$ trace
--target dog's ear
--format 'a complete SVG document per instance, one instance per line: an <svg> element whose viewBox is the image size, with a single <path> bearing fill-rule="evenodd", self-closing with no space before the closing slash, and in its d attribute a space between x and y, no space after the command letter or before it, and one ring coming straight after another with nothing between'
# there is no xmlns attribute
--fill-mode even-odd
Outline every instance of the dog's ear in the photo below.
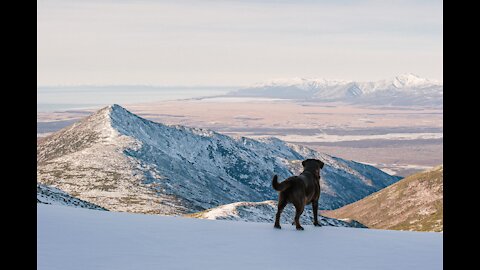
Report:
<svg viewBox="0 0 480 270"><path fill-rule="evenodd" d="M322 161L318 160L317 160L319 164L320 169L323 169L324 165L324 163Z"/></svg>
<svg viewBox="0 0 480 270"><path fill-rule="evenodd" d="M305 167L305 164L307 160L303 160L302 162L302 166Z"/></svg>

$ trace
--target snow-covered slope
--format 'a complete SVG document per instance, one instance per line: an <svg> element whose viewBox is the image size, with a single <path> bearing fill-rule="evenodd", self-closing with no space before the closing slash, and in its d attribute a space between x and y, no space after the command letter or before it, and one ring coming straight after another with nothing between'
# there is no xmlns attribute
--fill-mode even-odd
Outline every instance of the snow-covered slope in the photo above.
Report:
<svg viewBox="0 0 480 270"><path fill-rule="evenodd" d="M277 202L270 200L269 201L259 202L239 202L220 206L200 212L187 215L187 216L204 219L219 220L231 220L249 222L260 222L273 224L277 208ZM364 225L354 220L348 219L343 220L331 218L323 216L319 216L319 221L322 226L347 227L366 228ZM280 223L291 223L294 219L295 213L295 209L290 203L282 212ZM313 212L311 208L306 208L300 219L301 225L313 225Z"/></svg>
<svg viewBox="0 0 480 270"><path fill-rule="evenodd" d="M358 200L401 179L390 175L371 166L337 158L300 146L286 143L274 138L259 141L242 137L234 138L208 130L181 126L169 126L149 121L133 114L117 105L104 108L83 120L48 137L37 145L37 179L41 183L57 187L77 197L114 211L121 211L166 214L180 214L196 212L221 205L241 201L263 201L277 198L277 193L271 187L272 174L278 174L281 180L301 171L301 161L306 158L319 158L326 164L322 172L322 191L320 209L334 209Z"/></svg>
<svg viewBox="0 0 480 270"><path fill-rule="evenodd" d="M99 206L82 200L71 196L63 191L59 189L45 185L37 183L37 203L46 204L67 206L100 210L107 210L104 208Z"/></svg>
<svg viewBox="0 0 480 270"><path fill-rule="evenodd" d="M276 230L270 224L227 221L217 221L188 218L101 211L37 204L37 270L130 269L154 270L163 269L234 269L274 269L278 270L289 269L363 269L418 270L443 269L443 233L406 232L381 230L328 227L314 227L306 224L304 231L296 231L294 226L284 225L282 230Z"/></svg>
<svg viewBox="0 0 480 270"><path fill-rule="evenodd" d="M373 82L335 81L330 81L323 79L310 79L298 78L274 80L247 88L236 90L229 93L230 96L264 97L316 101L343 101L362 104L379 105L383 106L388 105L410 106L413 105L443 107L443 83L426 79L412 74L402 74L392 79Z"/></svg>

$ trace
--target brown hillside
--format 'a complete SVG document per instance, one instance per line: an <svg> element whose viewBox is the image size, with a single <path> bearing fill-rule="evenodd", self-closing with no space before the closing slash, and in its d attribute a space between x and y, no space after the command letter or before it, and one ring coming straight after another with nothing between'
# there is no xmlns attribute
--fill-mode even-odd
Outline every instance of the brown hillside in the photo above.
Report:
<svg viewBox="0 0 480 270"><path fill-rule="evenodd" d="M354 219L371 228L401 230L424 231L443 231L443 164L430 170L414 174L390 186L368 196L361 200L332 211L328 211L322 212L323 215L334 218L349 218Z"/></svg>

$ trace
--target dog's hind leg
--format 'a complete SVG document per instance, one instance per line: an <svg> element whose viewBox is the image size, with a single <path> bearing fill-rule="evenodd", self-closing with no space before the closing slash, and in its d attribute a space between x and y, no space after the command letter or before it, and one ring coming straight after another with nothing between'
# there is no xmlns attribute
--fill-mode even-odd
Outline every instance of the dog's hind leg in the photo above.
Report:
<svg viewBox="0 0 480 270"><path fill-rule="evenodd" d="M313 218L314 220L313 225L316 226L321 226L321 225L318 221L318 201L314 201L312 202L313 214Z"/></svg>
<svg viewBox="0 0 480 270"><path fill-rule="evenodd" d="M297 204L294 204L296 210L295 219L296 229L299 230L304 230L304 229L300 224L299 219L304 210L304 205L299 203L295 203Z"/></svg>
<svg viewBox="0 0 480 270"><path fill-rule="evenodd" d="M280 227L280 216L282 213L283 209L287 204L287 200L283 197L281 193L278 199L278 206L277 213L275 216L275 225L272 226L275 228L280 229L283 227Z"/></svg>
<svg viewBox="0 0 480 270"><path fill-rule="evenodd" d="M283 210L287 204L287 202L285 198L280 193L279 198L278 207L275 219L274 229L275 228L281 229L280 222L280 216Z"/></svg>

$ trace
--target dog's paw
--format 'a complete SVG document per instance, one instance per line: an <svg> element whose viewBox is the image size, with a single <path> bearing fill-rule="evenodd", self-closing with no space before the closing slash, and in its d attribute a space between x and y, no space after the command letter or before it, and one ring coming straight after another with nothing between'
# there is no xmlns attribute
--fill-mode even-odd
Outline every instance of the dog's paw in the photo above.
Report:
<svg viewBox="0 0 480 270"><path fill-rule="evenodd" d="M281 226L279 225L274 225L274 228L279 229L281 229Z"/></svg>
<svg viewBox="0 0 480 270"><path fill-rule="evenodd" d="M305 229L301 226L295 228L298 230L303 230Z"/></svg>
<svg viewBox="0 0 480 270"><path fill-rule="evenodd" d="M318 223L314 223L313 225L319 227L323 226L321 224L317 222Z"/></svg>

